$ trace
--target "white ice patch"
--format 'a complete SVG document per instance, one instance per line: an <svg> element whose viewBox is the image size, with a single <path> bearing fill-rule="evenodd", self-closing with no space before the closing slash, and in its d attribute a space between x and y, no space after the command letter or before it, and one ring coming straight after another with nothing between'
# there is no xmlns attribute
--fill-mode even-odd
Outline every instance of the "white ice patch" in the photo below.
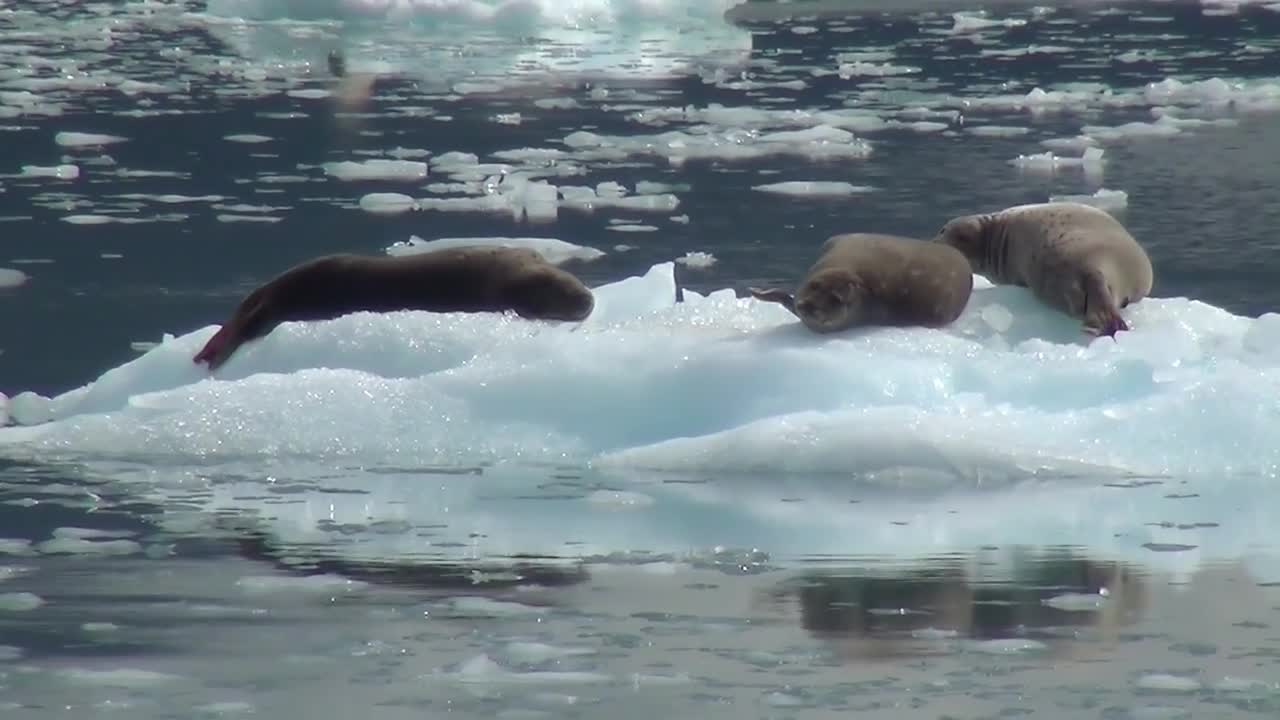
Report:
<svg viewBox="0 0 1280 720"><path fill-rule="evenodd" d="M0 289L11 288L15 288L24 284L29 280L29 276L25 273L16 269L0 267Z"/></svg>
<svg viewBox="0 0 1280 720"><path fill-rule="evenodd" d="M857 185L842 181L786 181L776 183L754 186L753 190L776 194L799 196L810 196L841 197L870 192L875 189L869 186Z"/></svg>
<svg viewBox="0 0 1280 720"><path fill-rule="evenodd" d="M55 136L55 143L65 148L94 148L128 141L123 137L114 135L67 131L60 131Z"/></svg>
<svg viewBox="0 0 1280 720"><path fill-rule="evenodd" d="M0 611L13 612L25 612L34 610L44 605L45 601L39 596L29 592L12 592L8 593L0 593Z"/></svg>
<svg viewBox="0 0 1280 720"><path fill-rule="evenodd" d="M1072 202L1091 205L1110 212L1122 210L1128 207L1128 194L1124 191L1101 188L1090 195L1055 195L1048 198L1052 202Z"/></svg>
<svg viewBox="0 0 1280 720"><path fill-rule="evenodd" d="M710 267L716 263L716 258L712 254L701 251L691 251L676 259L676 262L693 269L704 269Z"/></svg>
<svg viewBox="0 0 1280 720"><path fill-rule="evenodd" d="M381 180L410 182L424 180L428 174L428 163L418 161L378 159L371 159L363 161L346 161L325 163L323 167L328 175L344 181L360 181Z"/></svg>
<svg viewBox="0 0 1280 720"><path fill-rule="evenodd" d="M391 255L406 255L436 251L448 248L485 245L529 249L536 251L549 262L558 265L570 260L591 261L604 256L605 252L597 249L573 244L554 238L520 237L497 237L441 238L427 241L415 235L407 241L397 242L387 248L386 252Z"/></svg>

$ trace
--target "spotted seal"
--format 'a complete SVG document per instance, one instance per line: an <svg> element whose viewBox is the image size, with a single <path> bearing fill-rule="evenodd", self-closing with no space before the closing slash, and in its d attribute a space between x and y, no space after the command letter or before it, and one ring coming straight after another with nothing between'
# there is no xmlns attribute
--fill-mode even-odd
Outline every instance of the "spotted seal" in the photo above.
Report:
<svg viewBox="0 0 1280 720"><path fill-rule="evenodd" d="M850 233L831 236L822 246L817 260L807 273L794 294L778 289L749 288L750 294L758 300L780 303L798 317L807 328L818 333L831 333L862 326L909 326L942 327L956 320L967 305L973 286L973 274L965 257L958 251L945 245L907 237L873 233Z"/></svg>
<svg viewBox="0 0 1280 720"><path fill-rule="evenodd" d="M933 241L959 250L966 256L974 271L995 283L1028 287L1041 302L1082 321L1087 334L1112 336L1129 328L1119 311L1150 294L1154 278L1152 264L1144 249L1115 217L1099 208L1076 202L1053 202L1013 206L1000 211L959 216L947 221Z"/></svg>

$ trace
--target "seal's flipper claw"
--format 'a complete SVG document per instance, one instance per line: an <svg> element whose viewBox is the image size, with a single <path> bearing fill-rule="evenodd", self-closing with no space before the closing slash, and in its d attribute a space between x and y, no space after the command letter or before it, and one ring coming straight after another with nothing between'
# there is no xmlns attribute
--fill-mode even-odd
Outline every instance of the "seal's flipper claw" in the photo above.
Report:
<svg viewBox="0 0 1280 720"><path fill-rule="evenodd" d="M792 295L784 290L778 289L763 289L749 286L748 290L749 294L756 299L766 302L774 302L782 305L794 314L795 312L794 299Z"/></svg>
<svg viewBox="0 0 1280 720"><path fill-rule="evenodd" d="M227 353L226 348L229 338L229 326L223 325L207 342L204 346L193 358L195 364L207 363L210 371L212 371L221 365Z"/></svg>

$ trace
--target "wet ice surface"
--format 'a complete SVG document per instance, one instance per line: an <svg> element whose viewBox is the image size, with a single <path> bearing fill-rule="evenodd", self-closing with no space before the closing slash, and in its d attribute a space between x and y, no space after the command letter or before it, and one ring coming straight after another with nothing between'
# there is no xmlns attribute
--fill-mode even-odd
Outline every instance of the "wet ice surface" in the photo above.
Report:
<svg viewBox="0 0 1280 720"><path fill-rule="evenodd" d="M959 2L896 4L899 14L858 16L829 3L751 4L719 19L727 3L576 3L566 18L555 2L424 4L402 16L373 1L314 3L292 20L268 0L219 0L202 7L139 2L113 7L0 2L0 391L0 492L0 707L12 717L176 716L749 717L1274 717L1280 708L1275 542L1280 290L1273 284L1280 19L1272 3L1159 3L1067 9L1026 2L986 16ZM793 283L826 235L865 229L927 236L952 214L1054 198L1088 202L1117 214L1148 247L1157 268L1156 296L1126 311L1134 332L1095 344L1019 290L981 283L963 319L945 331L893 330L816 339L779 308L733 297L745 285ZM324 252L417 253L467 240L538 248L594 287L598 311L581 326L406 313L282 327L207 380L189 357L247 289L302 258ZM344 53L345 77L331 77L325 55Z"/></svg>

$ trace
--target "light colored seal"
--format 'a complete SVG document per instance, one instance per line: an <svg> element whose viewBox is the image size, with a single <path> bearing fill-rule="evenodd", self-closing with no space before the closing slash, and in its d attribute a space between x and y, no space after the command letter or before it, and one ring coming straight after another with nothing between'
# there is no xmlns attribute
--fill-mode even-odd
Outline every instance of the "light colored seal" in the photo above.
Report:
<svg viewBox="0 0 1280 720"><path fill-rule="evenodd" d="M1040 301L1082 321L1087 334L1114 336L1116 332L1130 329L1119 311L1149 295L1153 282L1153 268L1146 252L1118 220L1101 209L1081 203L1055 202L1015 206L997 212L966 215L949 220L933 240L958 249L967 257L974 271L995 283L1028 287Z"/></svg>
<svg viewBox="0 0 1280 720"><path fill-rule="evenodd" d="M594 295L577 277L545 260L538 252L525 248L468 246L400 256L365 256L345 254L320 257L295 266L253 291L240 303L230 319L193 358L195 363L207 362L211 371L223 364L243 343L266 335L282 322L332 319L349 313L412 310L439 312L514 312L525 319L579 321L589 316L594 307Z"/></svg>
<svg viewBox="0 0 1280 720"><path fill-rule="evenodd" d="M957 319L966 306L972 293L973 275L969 263L961 253L947 246L912 238L872 233L852 233L832 236L821 247L819 257L799 286L794 296L784 290L749 288L750 295L760 300L780 303L798 317L807 328L818 333L831 333L862 326L909 326L942 327Z"/></svg>

